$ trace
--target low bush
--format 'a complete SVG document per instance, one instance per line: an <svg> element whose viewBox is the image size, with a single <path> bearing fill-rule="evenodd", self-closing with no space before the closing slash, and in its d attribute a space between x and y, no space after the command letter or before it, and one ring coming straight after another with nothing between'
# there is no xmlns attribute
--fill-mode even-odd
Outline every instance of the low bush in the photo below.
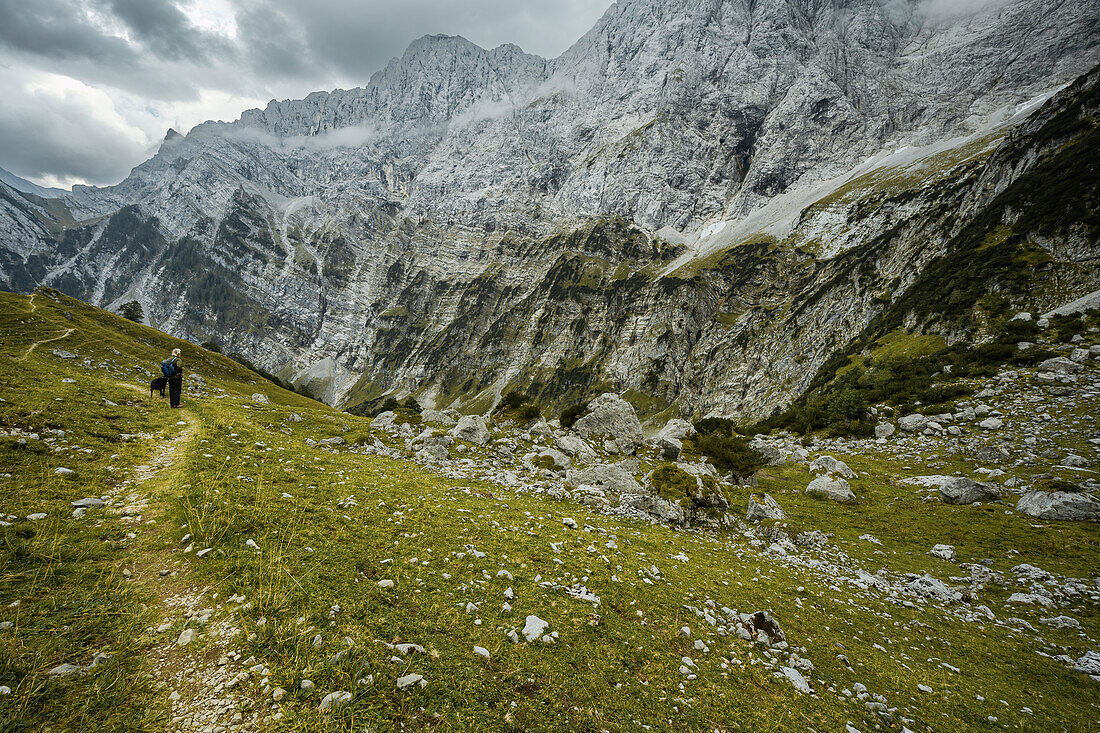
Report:
<svg viewBox="0 0 1100 733"><path fill-rule="evenodd" d="M525 392L514 390L504 394L494 413L502 420L512 420L521 424L527 423L541 418L541 412L538 407Z"/></svg>
<svg viewBox="0 0 1100 733"><path fill-rule="evenodd" d="M563 428L567 429L571 429L576 422L585 411L586 405L582 403L578 403L564 409L560 417L560 422Z"/></svg>

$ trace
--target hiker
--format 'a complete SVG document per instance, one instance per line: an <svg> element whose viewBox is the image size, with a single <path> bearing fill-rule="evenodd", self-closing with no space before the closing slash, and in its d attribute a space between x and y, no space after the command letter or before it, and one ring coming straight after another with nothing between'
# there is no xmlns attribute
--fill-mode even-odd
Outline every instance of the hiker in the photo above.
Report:
<svg viewBox="0 0 1100 733"><path fill-rule="evenodd" d="M177 408L181 407L180 403L182 388L183 370L180 359L181 350L177 348L173 349L171 357L162 363L162 372L168 381L170 404L171 408Z"/></svg>

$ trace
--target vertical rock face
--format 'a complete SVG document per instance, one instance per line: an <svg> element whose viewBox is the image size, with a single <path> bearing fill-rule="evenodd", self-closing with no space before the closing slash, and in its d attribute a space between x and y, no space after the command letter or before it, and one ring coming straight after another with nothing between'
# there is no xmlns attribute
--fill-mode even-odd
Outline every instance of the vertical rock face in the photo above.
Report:
<svg viewBox="0 0 1100 733"><path fill-rule="evenodd" d="M935 321L918 300L930 276L983 231L1014 230L1007 248L1026 240L1047 252L1064 290L1096 290L1095 247L1086 209L1069 201L1043 203L1041 221L1020 206L1045 166L1075 167L1086 200L1096 189L1078 154L1095 125L1095 79L1090 76L1039 108L1055 90L1088 71L1098 58L1100 8L1091 0L993 2L975 13L929 17L930 3L862 0L823 4L806 0L627 0L613 5L593 29L557 59L544 60L508 44L488 51L458 37L426 36L357 89L319 93L245 112L236 123L205 123L184 136L169 133L156 155L110 189L80 187L58 199L16 189L0 179L0 286L21 291L44 283L103 306L137 298L154 323L183 337L211 341L336 403L353 404L389 391L418 391L428 403L492 402L509 386L523 387L550 401L577 401L600 387L644 392L656 412L674 403L682 412L763 415L799 394L828 356L878 319ZM1050 304L1042 286L1024 289L1040 311Z"/></svg>

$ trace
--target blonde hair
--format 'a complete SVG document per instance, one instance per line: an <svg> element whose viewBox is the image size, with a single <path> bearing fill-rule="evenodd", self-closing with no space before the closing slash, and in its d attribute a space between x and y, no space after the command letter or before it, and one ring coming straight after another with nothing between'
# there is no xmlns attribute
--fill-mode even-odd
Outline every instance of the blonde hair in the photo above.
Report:
<svg viewBox="0 0 1100 733"><path fill-rule="evenodd" d="M180 349L177 348L172 350L172 356L179 356L181 353Z"/></svg>

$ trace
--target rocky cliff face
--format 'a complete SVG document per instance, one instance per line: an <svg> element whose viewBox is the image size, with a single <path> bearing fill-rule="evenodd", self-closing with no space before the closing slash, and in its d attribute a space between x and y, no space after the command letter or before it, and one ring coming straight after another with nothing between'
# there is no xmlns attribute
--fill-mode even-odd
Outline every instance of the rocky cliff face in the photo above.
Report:
<svg viewBox="0 0 1100 733"><path fill-rule="evenodd" d="M335 403L352 403L390 391L414 391L428 402L483 405L514 385L563 403L599 388L629 390L652 411L760 415L789 402L827 358L871 324L897 317L961 336L965 327L915 306L893 313L932 267L984 232L1013 229L1012 252L1044 248L1058 287L1016 288L1011 297L1022 305L1095 289L1093 209L1047 200L1040 221L1026 217L1028 181L1061 146L1074 143L1057 161L1076 170L1086 191L1096 191L1081 141L1095 127L1094 78L1083 81L1030 116L1050 95L1097 63L1100 11L1091 0L999 2L976 14L937 19L916 2L770 0L766 2L636 0L618 3L572 48L549 62L509 45L486 51L458 37L430 36L417 41L362 88L273 103L230 124L205 123L183 137L170 132L156 155L111 189L82 188L55 200L0 186L0 269L6 288L27 290L42 282L101 305L136 297L159 326L195 340L212 339ZM1050 122L1058 114L1075 116L1076 126Z"/></svg>

